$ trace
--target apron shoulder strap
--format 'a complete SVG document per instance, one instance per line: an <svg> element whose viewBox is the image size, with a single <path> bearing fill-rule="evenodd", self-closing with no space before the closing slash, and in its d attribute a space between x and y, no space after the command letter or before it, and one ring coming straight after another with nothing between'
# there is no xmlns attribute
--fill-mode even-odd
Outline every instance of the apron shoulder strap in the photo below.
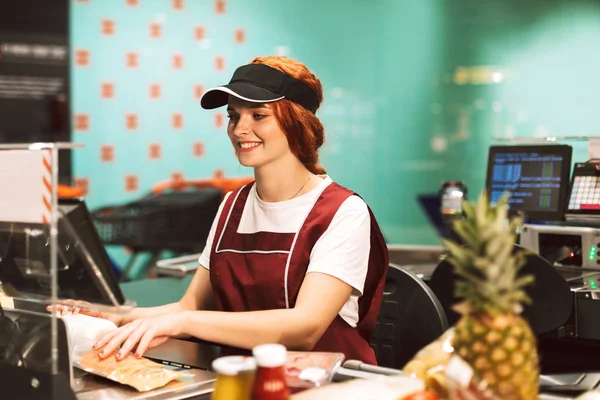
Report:
<svg viewBox="0 0 600 400"><path fill-rule="evenodd" d="M241 205L242 209L245 203L251 188L254 184L254 181L231 192L227 198L220 214L211 249L211 253L214 253L218 244L218 238L220 238L231 213L232 213L234 207Z"/></svg>

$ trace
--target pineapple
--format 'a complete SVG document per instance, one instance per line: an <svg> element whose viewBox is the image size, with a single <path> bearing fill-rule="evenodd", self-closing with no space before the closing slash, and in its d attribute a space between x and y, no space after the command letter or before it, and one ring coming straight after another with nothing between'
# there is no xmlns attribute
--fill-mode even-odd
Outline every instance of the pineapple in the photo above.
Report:
<svg viewBox="0 0 600 400"><path fill-rule="evenodd" d="M524 262L525 256L523 252L512 254L516 231L522 221L516 217L507 224L507 196L502 197L496 206L491 206L484 191L477 204L464 203L465 218L454 222L454 231L467 244L466 248L449 240L444 242L451 252L448 258L459 278L455 287L455 295L464 300L453 308L462 315L455 327L454 349L473 369L478 376L486 381L490 389L501 399L538 399L539 366L535 338L527 322L519 315L523 304L531 302L522 288L534 281L532 276L518 277L518 272Z"/></svg>

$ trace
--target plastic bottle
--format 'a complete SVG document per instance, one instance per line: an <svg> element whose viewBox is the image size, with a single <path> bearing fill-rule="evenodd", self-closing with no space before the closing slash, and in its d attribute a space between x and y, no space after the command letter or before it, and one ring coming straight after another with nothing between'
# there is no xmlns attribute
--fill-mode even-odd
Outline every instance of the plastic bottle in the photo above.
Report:
<svg viewBox="0 0 600 400"><path fill-rule="evenodd" d="M277 344L267 344L254 347L253 354L257 365L257 369L252 392L252 400L286 400L290 398L290 391L287 385L285 373L285 365L287 358L287 351L284 346Z"/></svg>

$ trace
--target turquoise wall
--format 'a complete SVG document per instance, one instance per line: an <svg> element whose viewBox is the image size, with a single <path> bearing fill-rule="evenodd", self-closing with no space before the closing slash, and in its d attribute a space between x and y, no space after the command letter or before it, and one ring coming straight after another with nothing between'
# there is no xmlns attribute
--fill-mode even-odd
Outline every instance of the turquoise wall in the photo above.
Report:
<svg viewBox="0 0 600 400"><path fill-rule="evenodd" d="M405 244L434 244L438 241L416 201L417 194L436 192L442 180L459 179L466 181L472 194L482 190L487 148L498 137L531 137L553 135L588 135L600 133L594 116L600 84L600 5L592 1L404 0L287 0L169 1L157 0L73 0L71 18L73 57L73 113L89 117L89 127L75 125L73 140L87 146L74 154L74 172L80 184L87 178L91 208L128 201L146 194L154 184L180 172L189 178L211 177L215 170L223 170L227 176L251 175L251 171L239 166L227 140L224 126L215 126L215 116L224 110L203 111L194 95L194 85L208 87L226 82L236 67L258 55L284 54L303 61L323 80L326 101L318 114L326 127L327 142L322 151L322 162L334 180L359 192L372 207L389 242ZM129 68L125 66L126 52L139 53L139 67ZM101 86L104 82L114 83L114 97L103 99ZM137 114L138 129L126 129L125 114ZM149 98L149 84L161 84L161 98ZM89 51L89 65L77 64L77 51ZM183 69L172 68L172 55L183 54ZM160 144L160 159L149 158L149 145ZM103 146L112 146L114 159L102 162ZM183 115L183 128L172 127L172 114ZM103 20L113 21L113 34L102 34ZM151 38L151 23L161 25L161 37ZM574 143L579 158L585 158L585 144ZM196 26L204 28L204 39L198 41L194 35ZM127 176L137 177L138 187L126 186ZM244 30L244 43L235 42L237 29ZM224 59L224 70L215 69L216 56ZM200 142L204 150L199 158L193 152Z"/></svg>
<svg viewBox="0 0 600 400"><path fill-rule="evenodd" d="M442 100L436 120L440 130L445 130L453 145L443 156L452 167L448 171L467 181L474 194L484 186L485 171L472 165L485 166L487 146L500 143L493 138L512 139L532 139L544 137L595 136L600 135L600 124L595 116L600 92L600 76L597 72L600 67L600 2L587 0L522 1L518 0L496 1L490 0L484 1L464 0L459 7L451 6L447 0L446 19L445 73L439 93ZM490 73L498 72L499 82L484 84L456 84L458 68L485 65ZM574 161L587 161L587 141L564 140L574 148Z"/></svg>

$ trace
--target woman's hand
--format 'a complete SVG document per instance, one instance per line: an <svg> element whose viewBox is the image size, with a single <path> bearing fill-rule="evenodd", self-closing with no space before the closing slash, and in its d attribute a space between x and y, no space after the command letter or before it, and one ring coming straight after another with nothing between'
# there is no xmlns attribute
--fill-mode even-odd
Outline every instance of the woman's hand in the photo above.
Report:
<svg viewBox="0 0 600 400"><path fill-rule="evenodd" d="M58 316L63 316L71 313L74 315L78 313L94 317L106 319L114 323L118 326L122 325L123 321L123 316L114 313L104 312L93 310L92 304L86 301L66 300L61 304L57 304L56 308ZM46 307L46 311L52 312L53 308L52 304Z"/></svg>
<svg viewBox="0 0 600 400"><path fill-rule="evenodd" d="M99 354L100 358L105 358L111 355L118 349L116 356L117 360L124 359L135 347L135 353L136 357L142 357L146 350L156 347L166 342L169 338L181 335L184 330L185 318L183 312L171 314L165 314L154 317L135 320L111 332L94 345L95 350L103 349Z"/></svg>

